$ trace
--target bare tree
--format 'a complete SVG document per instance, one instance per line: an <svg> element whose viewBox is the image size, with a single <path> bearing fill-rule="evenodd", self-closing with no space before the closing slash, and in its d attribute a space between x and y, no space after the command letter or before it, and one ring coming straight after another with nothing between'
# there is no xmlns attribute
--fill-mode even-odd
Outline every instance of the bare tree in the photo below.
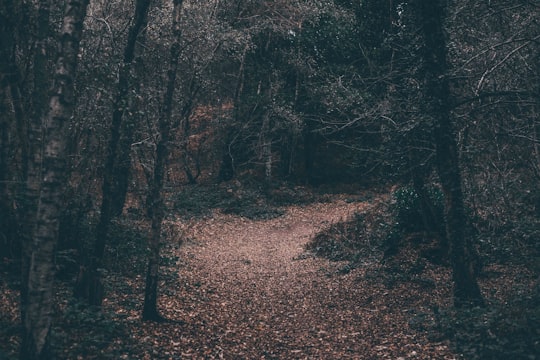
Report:
<svg viewBox="0 0 540 360"><path fill-rule="evenodd" d="M96 230L96 235L93 255L91 257L88 268L82 265L75 290L75 295L82 298L86 298L91 305L101 306L103 294L103 287L101 283L100 274L110 222L113 216L117 215L123 206L125 193L118 202L118 178L122 176L115 167L117 163L118 145L120 140L122 123L127 115L129 98L130 78L135 54L137 38L147 22L147 15L151 0L138 0L135 5L134 21L130 28L122 62L118 76L117 92L114 100L111 127L111 131L106 158L102 190L102 199L100 217Z"/></svg>
<svg viewBox="0 0 540 360"><path fill-rule="evenodd" d="M172 25L173 41L170 48L170 56L167 74L166 88L163 97L158 122L159 138L157 143L153 177L148 198L148 205L150 209L151 221L151 237L149 243L150 252L148 259L144 304L142 315L144 320L159 321L163 320L158 311L157 305L160 252L161 232L165 209L161 192L163 188L168 150L175 88L181 47L180 43L181 33L182 0L173 0L173 7Z"/></svg>
<svg viewBox="0 0 540 360"><path fill-rule="evenodd" d="M18 77L18 70L15 59L15 30L18 25L18 16L19 12L13 1L5 1L0 4L0 211L3 215L0 220L0 256L8 256L14 246L15 238L16 223L14 220L14 211L11 201L10 190L8 184L12 175L10 161L13 146L12 135L14 127L14 118L12 108L19 111L21 107L14 105L10 90L16 85L16 81Z"/></svg>

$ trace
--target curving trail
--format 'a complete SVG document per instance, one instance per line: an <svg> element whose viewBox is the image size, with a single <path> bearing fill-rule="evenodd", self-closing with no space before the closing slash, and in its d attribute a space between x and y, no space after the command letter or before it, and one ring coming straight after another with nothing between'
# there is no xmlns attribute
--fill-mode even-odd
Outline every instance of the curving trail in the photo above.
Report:
<svg viewBox="0 0 540 360"><path fill-rule="evenodd" d="M315 232L331 223L345 218L367 206L367 203L349 203L339 199L331 202L289 208L284 216L272 220L258 221L217 213L209 218L181 225L185 241L178 251L181 266L179 272L180 289L163 296L162 303L166 316L183 319L185 326L167 329L171 337L172 348L167 353L169 358L226 359L338 359L455 358L444 343L429 343L424 334L408 328L409 308L425 306L416 303L419 299L404 294L397 295L373 279L374 263L352 271L346 275L336 272L343 264L312 257L305 253L304 246Z"/></svg>

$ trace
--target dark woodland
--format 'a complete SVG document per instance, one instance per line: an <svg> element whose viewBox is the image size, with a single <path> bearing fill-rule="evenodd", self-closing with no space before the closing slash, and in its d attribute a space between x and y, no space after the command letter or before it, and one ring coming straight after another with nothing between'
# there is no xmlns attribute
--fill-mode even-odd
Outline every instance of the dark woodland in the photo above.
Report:
<svg viewBox="0 0 540 360"><path fill-rule="evenodd" d="M68 0L0 0L0 360L103 359L540 359L540 3L536 0L354 0L207 0Z"/></svg>

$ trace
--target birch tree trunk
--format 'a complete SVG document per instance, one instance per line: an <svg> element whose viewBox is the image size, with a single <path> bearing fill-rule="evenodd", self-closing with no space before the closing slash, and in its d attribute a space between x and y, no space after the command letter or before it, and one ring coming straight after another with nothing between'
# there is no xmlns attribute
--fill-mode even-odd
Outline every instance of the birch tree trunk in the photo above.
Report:
<svg viewBox="0 0 540 360"><path fill-rule="evenodd" d="M50 0L40 0L37 2L36 17L37 31L35 37L33 61L33 70L34 86L32 92L32 108L31 115L25 114L21 108L16 111L20 128L19 135L21 139L21 155L23 166L23 179L25 183L24 196L22 215L23 229L21 276L21 280L24 285L28 282L29 262L31 256L33 232L34 228L41 183L41 168L43 153L43 119L47 110L48 100L48 90L50 86L50 78L47 66L49 59L48 43L50 42ZM21 289L21 318L24 319L27 299L26 289L23 285ZM11 92L14 103L21 104L21 94L17 84L12 84Z"/></svg>
<svg viewBox="0 0 540 360"><path fill-rule="evenodd" d="M159 138L156 150L156 159L154 167L154 175L148 199L148 203L150 207L151 221L151 237L149 243L150 252L148 259L144 303L142 315L143 320L158 321L164 320L159 313L157 305L160 252L160 246L162 222L164 217L164 206L161 192L163 188L168 150L172 114L173 102L179 59L181 52L180 40L181 36L181 26L180 22L182 13L182 6L183 0L174 0L172 27L174 39L170 49L170 58L167 73L167 80L166 89L163 97L158 126L159 130Z"/></svg>
<svg viewBox="0 0 540 360"><path fill-rule="evenodd" d="M455 307L484 305L483 298L475 275L473 250L471 242L466 236L464 232L466 221L459 163L459 158L450 111L451 95L448 80L446 76L448 71L446 41L443 24L445 17L445 9L442 0L415 0L416 12L423 40L422 48L424 97L427 115L433 123L433 138L436 145L436 165L446 201L445 207L446 233L450 248L450 255L452 266L454 287L453 294Z"/></svg>
<svg viewBox="0 0 540 360"><path fill-rule="evenodd" d="M66 3L62 26L59 36L60 51L56 64L52 87L49 99L49 108L43 119L43 127L47 136L45 140L43 157L41 167L41 185L35 225L33 231L32 245L29 263L27 283L21 285L27 289L26 309L23 320L23 337L21 347L21 359L51 359L50 336L53 309L54 281L54 255L58 234L59 215L62 208L62 193L66 180L65 152L66 138L65 130L72 115L75 102L74 80L76 75L77 59L86 11L89 0L71 0Z"/></svg>

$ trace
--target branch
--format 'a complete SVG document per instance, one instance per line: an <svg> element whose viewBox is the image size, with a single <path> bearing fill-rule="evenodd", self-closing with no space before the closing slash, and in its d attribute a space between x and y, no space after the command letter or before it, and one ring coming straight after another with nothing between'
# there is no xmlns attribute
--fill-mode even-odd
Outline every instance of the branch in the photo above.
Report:
<svg viewBox="0 0 540 360"><path fill-rule="evenodd" d="M485 71L478 83L477 88L474 94L478 94L486 78L492 73L499 67L505 63L511 56L525 47L534 42L540 38L540 34L532 39L521 45L511 51L501 60L497 63L491 68Z"/></svg>
<svg viewBox="0 0 540 360"><path fill-rule="evenodd" d="M530 91L508 90L510 91L506 91L486 92L478 93L473 97L461 100L453 104L453 108L457 108L463 105L470 103L490 97L503 97L520 96L531 97L535 96L534 92Z"/></svg>

